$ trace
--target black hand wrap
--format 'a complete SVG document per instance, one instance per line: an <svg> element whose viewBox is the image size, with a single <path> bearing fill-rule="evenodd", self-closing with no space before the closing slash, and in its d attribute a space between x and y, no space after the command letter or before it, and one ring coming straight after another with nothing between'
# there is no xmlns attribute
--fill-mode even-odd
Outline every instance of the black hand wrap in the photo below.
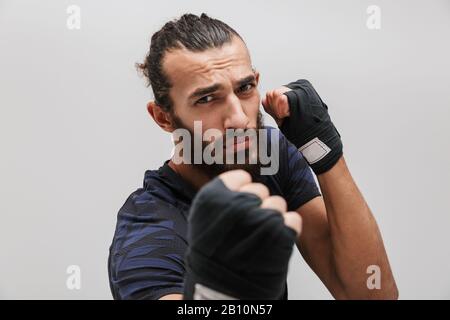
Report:
<svg viewBox="0 0 450 320"><path fill-rule="evenodd" d="M316 174L320 174L331 169L343 154L343 147L340 135L334 126L328 113L328 107L321 99L309 81L301 79L284 86L293 90L284 93L288 98L290 112L290 116L284 119L280 129L287 139L295 145L302 153Z"/></svg>
<svg viewBox="0 0 450 320"><path fill-rule="evenodd" d="M189 215L188 240L189 246L186 256L186 272L184 292L184 299L193 299L196 282L197 283L237 299L279 299L284 292L289 260L296 237L295 231L285 225L282 215L274 210L260 208L261 199L252 193L230 191L219 178L215 178L201 189L193 200Z"/></svg>

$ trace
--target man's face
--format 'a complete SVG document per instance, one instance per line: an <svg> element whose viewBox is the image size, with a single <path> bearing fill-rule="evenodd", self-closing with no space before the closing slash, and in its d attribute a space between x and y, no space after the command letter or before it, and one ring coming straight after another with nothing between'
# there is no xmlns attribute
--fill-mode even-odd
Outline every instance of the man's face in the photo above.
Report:
<svg viewBox="0 0 450 320"><path fill-rule="evenodd" d="M260 75L252 69L251 62L246 46L239 38L233 37L232 41L219 48L215 48L200 52L192 52L185 49L176 50L166 54L163 63L163 67L173 86L170 93L173 103L173 116L176 127L182 127L192 132L194 131L194 121L202 121L202 132L212 128L217 129L224 134L226 129L259 129L261 117L259 111L260 97L257 87ZM216 173L241 167L237 165L219 166L215 165Z"/></svg>
<svg viewBox="0 0 450 320"><path fill-rule="evenodd" d="M193 129L193 120L201 120L204 130L211 128L219 129L223 132L228 128L243 129L256 127L257 115L259 109L260 97L256 87L259 79L259 74L253 71L249 55L245 45L238 37L233 37L232 41L219 48L215 48L200 52L193 52L183 49L167 53L164 59L163 67L173 85L170 95L174 104L174 113L189 129Z"/></svg>

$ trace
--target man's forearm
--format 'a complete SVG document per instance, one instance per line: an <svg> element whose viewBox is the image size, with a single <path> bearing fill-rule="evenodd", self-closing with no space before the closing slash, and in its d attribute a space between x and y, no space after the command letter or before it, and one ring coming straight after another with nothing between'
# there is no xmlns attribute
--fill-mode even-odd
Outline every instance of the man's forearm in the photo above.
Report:
<svg viewBox="0 0 450 320"><path fill-rule="evenodd" d="M322 191L327 213L329 225L332 256L332 262L347 297L357 299L374 298L397 299L398 293L378 226L369 208L357 187L346 165L345 161L342 156L333 168L317 177ZM380 267L381 285L379 289L368 289L367 280L370 275L367 271L368 267L373 265Z"/></svg>

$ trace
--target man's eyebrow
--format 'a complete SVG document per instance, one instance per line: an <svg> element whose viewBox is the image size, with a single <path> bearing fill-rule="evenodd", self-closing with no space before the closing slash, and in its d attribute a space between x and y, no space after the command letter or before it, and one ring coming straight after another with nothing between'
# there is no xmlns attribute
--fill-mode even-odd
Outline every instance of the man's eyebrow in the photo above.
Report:
<svg viewBox="0 0 450 320"><path fill-rule="evenodd" d="M242 79L237 82L238 83L238 87L240 87L247 84L254 82L256 79L254 75L250 75Z"/></svg>
<svg viewBox="0 0 450 320"><path fill-rule="evenodd" d="M210 93L214 92L222 88L222 85L218 84L214 84L212 85L207 87L201 88L196 89L189 97L189 99L193 99L200 96L206 95Z"/></svg>

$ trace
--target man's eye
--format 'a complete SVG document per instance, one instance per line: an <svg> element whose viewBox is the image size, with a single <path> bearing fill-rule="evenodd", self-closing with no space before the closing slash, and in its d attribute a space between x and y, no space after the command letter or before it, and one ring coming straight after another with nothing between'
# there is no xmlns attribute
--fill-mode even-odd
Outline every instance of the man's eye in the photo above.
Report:
<svg viewBox="0 0 450 320"><path fill-rule="evenodd" d="M250 83L248 84L247 84L243 86L239 89L240 92L244 92L249 91L254 87L254 84Z"/></svg>
<svg viewBox="0 0 450 320"><path fill-rule="evenodd" d="M213 99L211 98L214 98L210 95L208 96L202 97L201 99L197 100L196 104L204 104L212 101ZM212 99L207 99L210 98Z"/></svg>

